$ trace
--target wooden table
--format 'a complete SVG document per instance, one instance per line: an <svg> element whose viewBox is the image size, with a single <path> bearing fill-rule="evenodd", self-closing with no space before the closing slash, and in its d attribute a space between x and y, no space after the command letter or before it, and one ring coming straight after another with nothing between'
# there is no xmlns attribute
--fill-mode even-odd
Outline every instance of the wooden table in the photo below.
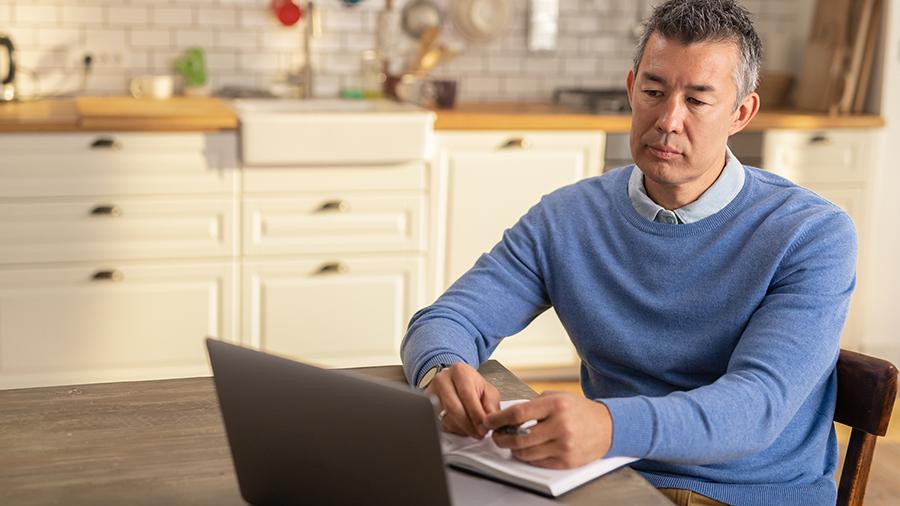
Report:
<svg viewBox="0 0 900 506"><path fill-rule="evenodd" d="M191 378L0 391L0 504L32 505L169 504L245 504L240 496L216 396L211 378ZM561 497L559 502L572 505L591 504L624 504L636 506L672 504L631 468L623 468ZM504 399L531 398L536 393L496 361L488 361L480 370L500 391ZM404 382L400 366L358 369L367 374Z"/></svg>

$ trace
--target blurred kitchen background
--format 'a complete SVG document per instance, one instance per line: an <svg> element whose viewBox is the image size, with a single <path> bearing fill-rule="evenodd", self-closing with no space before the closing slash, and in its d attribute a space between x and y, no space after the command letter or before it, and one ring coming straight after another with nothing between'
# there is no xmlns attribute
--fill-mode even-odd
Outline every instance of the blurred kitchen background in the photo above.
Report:
<svg viewBox="0 0 900 506"><path fill-rule="evenodd" d="M281 25L271 13L269 0L0 0L0 27L15 40L19 69L30 72L19 79L20 94L57 93L79 86L84 54L94 54L94 69L85 92L98 95L127 93L129 79L135 74L171 72L173 60L190 46L204 48L212 90L231 85L266 89L288 82L301 72L304 64L303 35L304 19L289 28ZM508 1L508 12L498 31L475 41L454 27L451 0L434 0L443 18L441 39L461 54L435 69L434 76L458 79L460 101L514 101L545 102L556 87L621 87L630 64L639 22L649 11L651 2L627 0L560 0L558 6L558 30L554 50L533 52L528 49L529 1ZM350 7L340 0L323 0L316 3L321 10L321 32L313 37L311 47L316 76L315 96L337 96L342 89L359 87L364 52L375 49L378 13L386 7L384 1L366 0ZM742 3L751 11L766 46L765 70L777 73L790 73L800 66L814 0L747 0ZM392 6L395 13L386 52L398 72L413 54L418 39L403 29L402 12L410 1L399 0ZM418 18L425 22L433 15L423 6Z"/></svg>
<svg viewBox="0 0 900 506"><path fill-rule="evenodd" d="M0 355L0 387L59 382L186 375L207 370L199 339L208 334L332 365L358 365L397 361L397 350L408 316L439 294L533 202L555 188L630 162L624 84L641 24L655 2L621 0L323 0L316 3L273 0L0 0L0 40L14 50L15 79L3 83L3 95L18 102L0 102L0 163L10 175L0 183L0 227L6 226L7 248L0 251ZM837 202L851 213L860 233L859 285L842 345L900 362L900 313L893 307L900 298L900 238L893 217L900 215L900 177L893 148L900 133L900 59L900 10L894 0L744 0L765 45L762 78L763 114L730 143L742 161L781 173ZM130 261L174 262L188 257L227 262L213 290L194 293L190 303L161 296L143 304L105 293L89 308L79 290L93 290L101 283L135 279L108 265ZM186 222L168 236L142 221L126 226L132 214L109 202L170 194L192 206L191 195L205 193L224 199L202 247ZM503 360L522 371L544 369L547 377L576 377L578 364L559 324L538 319L534 340L512 339ZM277 292L278 283L302 267L269 264L278 260L318 262L317 274L345 273L349 265L338 254L385 254L407 263L365 268L390 280L366 293L370 278L327 285L327 295L311 282ZM353 115L412 109L366 105L386 96L420 106L399 122L359 131ZM167 192L161 179L146 179L152 166L183 164L206 171L209 181L173 179ZM58 215L41 207L49 201L69 205L92 198L91 216L126 217L108 222ZM76 291L49 275L53 269L78 266L93 273L73 275ZM161 333L168 341L153 348L157 360L135 342ZM135 77L162 100L133 100ZM232 98L303 98L295 102L237 103ZM134 165L135 177L118 179L112 168ZM140 331L147 335L127 346L117 336ZM9 74L8 49L0 53L0 77ZM46 311L63 315L58 326L37 316ZM183 311L183 319L153 320L171 311ZM444 97L424 83L443 80ZM61 158L78 168L58 175ZM70 345L58 360L45 350ZM124 348L96 354L113 340ZM94 311L117 316L98 320L84 311ZM358 196L374 199L360 205L346 204ZM358 170L362 162L385 172ZM347 169L317 170L322 163ZM311 208L288 209L301 200ZM56 229L64 239L52 248Z"/></svg>

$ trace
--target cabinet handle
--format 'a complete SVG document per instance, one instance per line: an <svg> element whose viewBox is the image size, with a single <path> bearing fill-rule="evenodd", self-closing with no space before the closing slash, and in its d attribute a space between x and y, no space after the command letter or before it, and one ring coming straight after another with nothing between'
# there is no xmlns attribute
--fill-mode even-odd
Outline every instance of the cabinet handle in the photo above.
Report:
<svg viewBox="0 0 900 506"><path fill-rule="evenodd" d="M499 149L529 149L532 145L531 141L525 138L518 137L520 138L512 138L506 141Z"/></svg>
<svg viewBox="0 0 900 506"><path fill-rule="evenodd" d="M121 271L113 269L114 270L105 270L96 272L92 277L92 281L107 281L118 282L123 281L124 277Z"/></svg>
<svg viewBox="0 0 900 506"><path fill-rule="evenodd" d="M316 212L345 212L349 211L349 205L345 201L341 200L331 200L325 202L318 208Z"/></svg>
<svg viewBox="0 0 900 506"><path fill-rule="evenodd" d="M809 144L814 145L827 145L831 144L831 139L823 134L816 134L809 139Z"/></svg>
<svg viewBox="0 0 900 506"><path fill-rule="evenodd" d="M95 140L91 143L90 148L96 150L117 150L121 149L121 144L116 140L112 138L106 137L100 137Z"/></svg>
<svg viewBox="0 0 900 506"><path fill-rule="evenodd" d="M316 275L335 274L344 274L349 270L345 263L338 262L330 262L322 265L316 273Z"/></svg>
<svg viewBox="0 0 900 506"><path fill-rule="evenodd" d="M90 213L93 216L101 216L120 217L123 213L121 208L115 205L98 205L91 210Z"/></svg>

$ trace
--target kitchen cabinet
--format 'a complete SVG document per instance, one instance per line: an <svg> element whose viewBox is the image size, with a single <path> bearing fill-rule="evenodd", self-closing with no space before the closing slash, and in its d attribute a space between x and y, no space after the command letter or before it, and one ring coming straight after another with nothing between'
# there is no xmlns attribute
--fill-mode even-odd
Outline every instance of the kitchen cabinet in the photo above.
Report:
<svg viewBox="0 0 900 506"><path fill-rule="evenodd" d="M208 335L234 341L238 336L238 267L239 179L235 134L69 133L65 134L10 134L0 136L0 233L6 238L0 248L0 388L209 374L202 340Z"/></svg>
<svg viewBox="0 0 900 506"><path fill-rule="evenodd" d="M424 275L424 259L422 255L362 255L337 254L322 256L306 256L288 260L265 260L245 261L243 265L244 339L252 346L330 367L372 366L398 362L399 346L410 317L422 303Z"/></svg>
<svg viewBox="0 0 900 506"><path fill-rule="evenodd" d="M602 157L605 135L601 132L483 131L472 132L439 132L436 137L434 186L439 190L435 194L433 279L434 295L441 293L470 268L481 254L491 249L500 239L504 230L512 225L545 194L586 177L602 174ZM577 363L577 356L563 327L552 308L537 318L523 331L504 340L492 356L511 367L568 367Z"/></svg>
<svg viewBox="0 0 900 506"><path fill-rule="evenodd" d="M0 268L0 388L21 388L39 385L68 384L208 375L204 338L209 335L232 339L236 334L234 312L237 265L228 261L180 262L109 262L86 265L19 266Z"/></svg>
<svg viewBox="0 0 900 506"><path fill-rule="evenodd" d="M300 145L263 153L251 146L251 156L244 157L242 231L242 326L244 343L263 350L330 367L366 366L399 363L400 344L410 317L426 303L425 292L429 208L427 151L432 132L433 114L418 110L393 113L333 114L324 126L317 122L322 115L299 115L286 119L268 114L251 116L241 125L249 134L242 142L251 144L271 122L289 121L303 132L317 132L320 137L301 136ZM353 149L347 149L346 138L325 131L342 125L355 129Z"/></svg>
<svg viewBox="0 0 900 506"><path fill-rule="evenodd" d="M857 287L853 295L848 316L841 338L841 347L860 350L865 340L864 316L869 262L869 226L872 211L868 208L871 201L875 147L875 133L864 129L851 130L841 129L815 131L771 130L763 133L763 167L815 192L842 208L852 219L857 230L859 249L857 268Z"/></svg>

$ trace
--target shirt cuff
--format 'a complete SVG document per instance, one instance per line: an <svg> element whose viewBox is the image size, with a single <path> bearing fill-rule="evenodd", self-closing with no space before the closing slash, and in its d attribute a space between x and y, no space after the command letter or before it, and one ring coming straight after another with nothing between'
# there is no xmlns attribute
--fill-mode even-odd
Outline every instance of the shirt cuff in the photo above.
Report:
<svg viewBox="0 0 900 506"><path fill-rule="evenodd" d="M440 353L429 358L416 372L412 378L412 386L418 386L421 379L424 374L433 367L437 366L440 364L451 365L458 362L462 362L465 360L460 356L448 353Z"/></svg>
<svg viewBox="0 0 900 506"><path fill-rule="evenodd" d="M647 399L642 397L630 397L626 398L598 399L608 407L612 421L612 442L606 457L631 457L641 459L647 457L651 449L655 422L655 417Z"/></svg>

